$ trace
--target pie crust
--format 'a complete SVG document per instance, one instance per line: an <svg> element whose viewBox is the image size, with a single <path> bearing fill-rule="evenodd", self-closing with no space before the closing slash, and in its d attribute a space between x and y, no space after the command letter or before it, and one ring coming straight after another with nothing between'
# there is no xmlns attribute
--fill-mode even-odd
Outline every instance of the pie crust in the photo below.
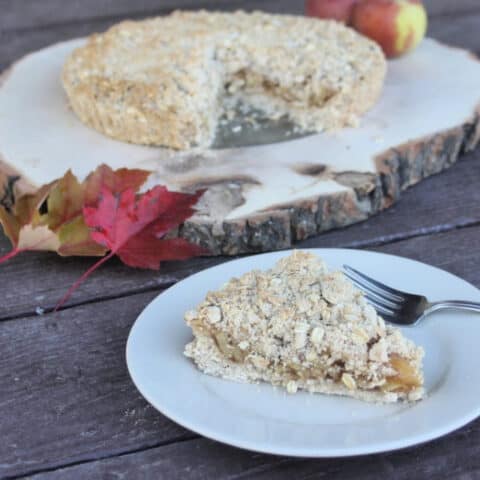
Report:
<svg viewBox="0 0 480 480"><path fill-rule="evenodd" d="M62 81L71 106L79 118L87 125L113 138L132 143L161 145L177 149L208 146L212 143L220 116L237 101L253 106L272 118L287 116L302 130L319 131L351 125L378 100L383 84L386 70L386 61L380 48L373 42L340 23L299 16L239 12L231 13L178 11L168 16L139 21L126 21L114 26L104 33L92 35L85 45L75 50L64 64Z"/></svg>
<svg viewBox="0 0 480 480"><path fill-rule="evenodd" d="M285 387L288 392L294 393L299 389L315 392L345 395L368 401L393 402L400 400L415 401L423 397L422 349L404 336L399 329L385 323L356 287L339 271L329 272L325 263L312 253L297 251L280 261L269 271L251 271L239 278L233 278L218 291L208 293L205 299L196 309L185 314L185 320L192 329L194 340L186 346L185 352L204 373L242 382L267 382Z"/></svg>

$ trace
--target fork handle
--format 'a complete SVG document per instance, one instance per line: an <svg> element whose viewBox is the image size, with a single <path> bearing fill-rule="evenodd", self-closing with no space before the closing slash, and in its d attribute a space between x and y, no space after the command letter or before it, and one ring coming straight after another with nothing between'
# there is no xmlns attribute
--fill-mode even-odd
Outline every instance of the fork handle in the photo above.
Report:
<svg viewBox="0 0 480 480"><path fill-rule="evenodd" d="M428 309L429 313L430 312L446 309L457 309L478 312L480 313L480 303L478 302L467 301L453 300L446 300L448 301L435 302L431 303Z"/></svg>

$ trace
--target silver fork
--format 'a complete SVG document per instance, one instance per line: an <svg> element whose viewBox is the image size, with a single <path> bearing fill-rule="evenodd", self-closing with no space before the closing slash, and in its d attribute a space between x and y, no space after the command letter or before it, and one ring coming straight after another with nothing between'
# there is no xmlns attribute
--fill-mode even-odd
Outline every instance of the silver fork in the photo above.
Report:
<svg viewBox="0 0 480 480"><path fill-rule="evenodd" d="M345 275L361 290L365 293L365 297L368 301L386 321L401 325L414 325L431 313L439 310L448 309L456 309L472 311L480 313L480 303L471 301L451 300L439 302L431 302L424 296L414 294L401 291L388 286L362 273L347 265L343 266Z"/></svg>

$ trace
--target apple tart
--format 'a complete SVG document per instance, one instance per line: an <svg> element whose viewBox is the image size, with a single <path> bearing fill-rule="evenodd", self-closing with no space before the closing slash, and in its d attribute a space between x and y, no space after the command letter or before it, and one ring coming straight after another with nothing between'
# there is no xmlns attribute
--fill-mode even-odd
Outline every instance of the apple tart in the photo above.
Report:
<svg viewBox="0 0 480 480"><path fill-rule="evenodd" d="M268 118L289 117L300 130L311 131L331 130L354 124L358 118L375 104L382 90L386 69L386 60L378 45L340 23L290 15L277 15L258 12L179 12L167 16L138 21L123 21L103 33L90 36L86 44L75 50L67 59L63 69L62 82L72 109L85 124L115 139L139 144L158 145L179 149L211 146L220 117L232 110L232 99L265 112Z"/></svg>
<svg viewBox="0 0 480 480"><path fill-rule="evenodd" d="M208 293L204 301L196 309L185 313L185 319L193 332L194 340L186 346L185 352L204 373L239 382L265 382L284 387L291 394L300 389L311 392L344 395L375 402L416 401L423 397L422 348L403 336L400 330L386 324L355 286L340 271L330 272L323 260L311 253L298 251L282 259L269 271L252 271L238 278L231 279L220 290Z"/></svg>

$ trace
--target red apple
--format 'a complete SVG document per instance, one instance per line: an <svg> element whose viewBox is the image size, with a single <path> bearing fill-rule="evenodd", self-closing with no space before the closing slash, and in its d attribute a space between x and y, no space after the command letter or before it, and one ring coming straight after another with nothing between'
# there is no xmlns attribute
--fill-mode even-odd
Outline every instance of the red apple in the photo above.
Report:
<svg viewBox="0 0 480 480"><path fill-rule="evenodd" d="M377 42L382 48L386 56L390 58L402 55L414 49L424 37L427 29L427 14L421 0L358 0L353 9L351 24L357 31Z"/></svg>
<svg viewBox="0 0 480 480"><path fill-rule="evenodd" d="M324 19L333 19L348 24L351 18L353 7L357 0L306 0L305 5L305 11L307 15Z"/></svg>

